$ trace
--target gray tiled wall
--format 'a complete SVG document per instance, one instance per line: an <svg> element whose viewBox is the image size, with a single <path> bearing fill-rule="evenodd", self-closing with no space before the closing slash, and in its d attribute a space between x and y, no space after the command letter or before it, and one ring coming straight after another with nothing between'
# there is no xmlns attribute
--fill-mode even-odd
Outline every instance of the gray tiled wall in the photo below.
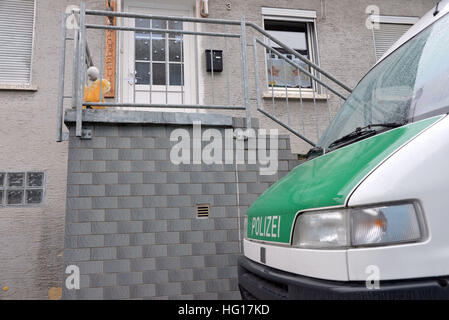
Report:
<svg viewBox="0 0 449 320"><path fill-rule="evenodd" d="M170 142L170 132L180 126L160 125L113 125L96 123L86 127L92 130L93 136L92 140L81 140L74 136L74 127L69 124L70 131L64 261L65 265L78 265L81 275L81 289L68 291L63 283L63 299L239 299L236 262L241 250L239 241L243 234L243 217L248 207L262 192L300 162L289 150L290 144L288 136L279 136L279 172L272 176L260 176L258 165L239 165L237 175L235 165L173 165L169 159L170 147L176 142ZM196 218L196 204L211 204L210 218ZM243 124L242 119L234 119L234 124ZM237 176L240 195L237 200Z"/></svg>

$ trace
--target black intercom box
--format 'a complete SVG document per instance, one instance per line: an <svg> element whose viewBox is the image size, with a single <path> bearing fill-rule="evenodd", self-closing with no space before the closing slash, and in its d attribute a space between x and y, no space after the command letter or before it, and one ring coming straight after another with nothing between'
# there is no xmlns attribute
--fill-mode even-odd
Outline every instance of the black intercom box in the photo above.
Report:
<svg viewBox="0 0 449 320"><path fill-rule="evenodd" d="M210 50L208 49L205 51L206 55L206 68L207 72L211 72L212 71L212 67L211 67L213 64L213 72L222 72L223 70L223 51L221 50ZM211 52L212 54L212 59L211 56Z"/></svg>

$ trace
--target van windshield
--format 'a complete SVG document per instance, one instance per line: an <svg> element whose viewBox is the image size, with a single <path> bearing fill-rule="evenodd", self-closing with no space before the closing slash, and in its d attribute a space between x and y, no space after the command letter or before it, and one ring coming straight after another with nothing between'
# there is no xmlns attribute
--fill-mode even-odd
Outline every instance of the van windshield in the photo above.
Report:
<svg viewBox="0 0 449 320"><path fill-rule="evenodd" d="M372 69L361 81L339 111L319 141L316 146L327 149L335 141L353 132L358 128L366 127L372 124L403 124L412 122L436 115L449 112L449 15L446 15L402 46ZM382 130L388 130L387 126Z"/></svg>

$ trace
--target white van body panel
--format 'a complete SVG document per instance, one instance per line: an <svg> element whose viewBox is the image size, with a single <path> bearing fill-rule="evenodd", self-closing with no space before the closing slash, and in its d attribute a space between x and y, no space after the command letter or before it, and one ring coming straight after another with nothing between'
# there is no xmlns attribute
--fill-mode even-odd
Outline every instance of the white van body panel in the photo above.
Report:
<svg viewBox="0 0 449 320"><path fill-rule="evenodd" d="M421 205L428 232L427 237L424 242L411 244L358 249L351 249L347 251L349 280L365 280L367 276L366 271L367 266L372 265L379 267L381 280L433 277L444 275L449 275L449 130L449 117L446 116L414 139L394 154L366 178L350 197L348 206L356 206L414 199Z"/></svg>
<svg viewBox="0 0 449 320"><path fill-rule="evenodd" d="M244 253L246 257L254 261L276 269L304 276L322 279L340 281L348 281L348 274L346 256L346 250L316 250L295 248L288 246L271 245L244 239ZM262 263L260 260L261 247L264 247L266 251L266 263Z"/></svg>

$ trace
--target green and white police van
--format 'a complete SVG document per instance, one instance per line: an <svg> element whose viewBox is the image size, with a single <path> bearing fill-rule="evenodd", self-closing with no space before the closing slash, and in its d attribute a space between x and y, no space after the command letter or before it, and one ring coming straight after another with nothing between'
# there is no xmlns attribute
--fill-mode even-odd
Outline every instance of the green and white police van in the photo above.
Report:
<svg viewBox="0 0 449 320"><path fill-rule="evenodd" d="M239 285L243 299L382 299L449 298L449 37L449 0L444 0L416 24L397 42L359 83L318 142L318 146L309 152L308 160L294 169L260 196L248 210L244 254L239 260Z"/></svg>

